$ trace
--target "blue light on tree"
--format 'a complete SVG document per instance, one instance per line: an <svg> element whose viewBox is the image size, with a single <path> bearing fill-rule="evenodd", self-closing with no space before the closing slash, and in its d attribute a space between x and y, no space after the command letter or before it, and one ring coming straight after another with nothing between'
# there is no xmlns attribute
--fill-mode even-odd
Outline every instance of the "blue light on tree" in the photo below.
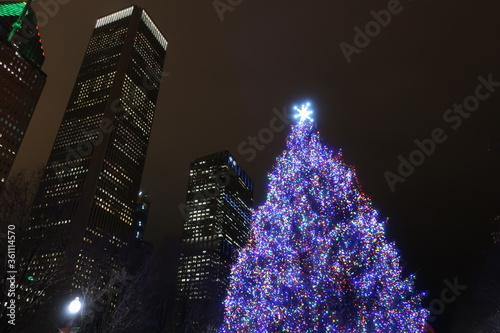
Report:
<svg viewBox="0 0 500 333"><path fill-rule="evenodd" d="M324 145L315 129L308 103L297 109L299 123L293 126L287 141L287 148L278 159L270 176L266 202L253 213L249 245L239 252L237 260L232 269L230 285L225 303L225 317L220 333L294 332L365 333L423 333L428 312L421 305L421 295L414 290L414 276L403 277L399 254L394 244L388 241L385 234L385 221L378 216L369 197L361 190L353 168L346 165L339 151L332 150Z"/></svg>

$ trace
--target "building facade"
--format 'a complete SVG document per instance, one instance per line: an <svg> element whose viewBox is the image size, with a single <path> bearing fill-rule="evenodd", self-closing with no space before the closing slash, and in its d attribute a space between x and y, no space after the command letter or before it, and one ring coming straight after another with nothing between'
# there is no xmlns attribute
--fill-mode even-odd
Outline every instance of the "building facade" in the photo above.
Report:
<svg viewBox="0 0 500 333"><path fill-rule="evenodd" d="M98 292L114 269L118 269L117 254L130 241L133 230L133 218L140 186L163 68L167 45L167 41L144 9L135 5L98 19L91 37L66 110L52 149L31 215L27 239L23 240L23 264L34 281L48 282L55 275L63 277L75 297L84 292L88 295Z"/></svg>
<svg viewBox="0 0 500 333"><path fill-rule="evenodd" d="M229 283L230 269L235 257L236 250L246 245L249 236L251 212L253 204L253 184L251 180L237 163L227 150L197 159L190 165L183 238L181 246L180 266L178 272L178 291L177 330L184 332L200 332L218 325L223 315L223 303Z"/></svg>
<svg viewBox="0 0 500 333"><path fill-rule="evenodd" d="M144 239L145 229L147 224L151 202L148 193L143 192L139 192L139 193L136 205L136 209L134 214L133 225L133 230L132 235L135 240L143 241Z"/></svg>
<svg viewBox="0 0 500 333"><path fill-rule="evenodd" d="M29 8L25 2L13 1L5 1L0 3L0 187L9 174L46 81L46 75L41 69L45 56L37 24L35 13Z"/></svg>

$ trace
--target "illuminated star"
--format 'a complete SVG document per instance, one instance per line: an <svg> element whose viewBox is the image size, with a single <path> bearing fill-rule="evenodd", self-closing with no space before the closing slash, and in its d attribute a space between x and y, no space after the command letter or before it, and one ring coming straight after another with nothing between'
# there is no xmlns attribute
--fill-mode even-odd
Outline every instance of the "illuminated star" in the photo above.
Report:
<svg viewBox="0 0 500 333"><path fill-rule="evenodd" d="M304 122L306 119L312 122L313 120L310 116L313 112L313 111L308 109L310 105L310 103L306 103L308 104L302 105L300 109L298 107L294 107L295 110L299 112L295 116L295 118L300 118L299 122Z"/></svg>

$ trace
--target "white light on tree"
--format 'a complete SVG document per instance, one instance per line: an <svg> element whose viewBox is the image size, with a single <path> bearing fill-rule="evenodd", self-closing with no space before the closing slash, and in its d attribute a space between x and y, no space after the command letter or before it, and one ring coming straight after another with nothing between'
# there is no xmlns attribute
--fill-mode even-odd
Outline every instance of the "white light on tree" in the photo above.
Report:
<svg viewBox="0 0 500 333"><path fill-rule="evenodd" d="M313 120L310 116L313 112L313 111L308 109L310 105L310 103L308 103L306 104L301 106L301 108L294 107L295 110L299 112L295 116L295 118L300 118L299 121L301 122L305 122L303 121L308 120L312 122Z"/></svg>
<svg viewBox="0 0 500 333"><path fill-rule="evenodd" d="M76 312L80 311L82 305L78 297L76 297L69 305L69 309L70 313L78 313Z"/></svg>

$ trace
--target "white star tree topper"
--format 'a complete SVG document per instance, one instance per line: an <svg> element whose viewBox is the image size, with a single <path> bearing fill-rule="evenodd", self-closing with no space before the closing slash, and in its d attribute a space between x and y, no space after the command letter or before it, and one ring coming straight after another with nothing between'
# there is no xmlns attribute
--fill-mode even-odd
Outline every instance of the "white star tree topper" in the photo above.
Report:
<svg viewBox="0 0 500 333"><path fill-rule="evenodd" d="M313 119L310 117L313 112L313 110L309 110L310 103L308 103L306 104L301 106L301 108L295 107L293 108L299 113L295 115L295 118L300 118L299 121L299 123L306 122L304 121L308 120L313 123Z"/></svg>

